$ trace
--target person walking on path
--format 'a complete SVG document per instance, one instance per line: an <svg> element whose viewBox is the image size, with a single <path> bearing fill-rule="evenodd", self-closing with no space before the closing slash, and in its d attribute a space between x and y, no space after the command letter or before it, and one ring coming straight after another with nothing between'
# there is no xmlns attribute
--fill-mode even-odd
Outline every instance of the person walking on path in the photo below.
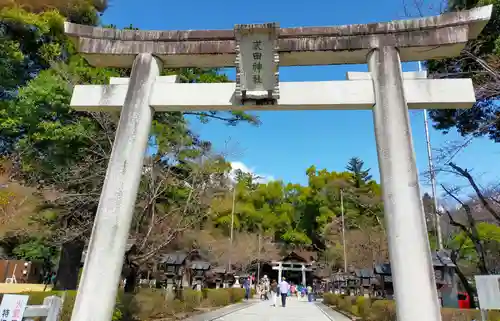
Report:
<svg viewBox="0 0 500 321"><path fill-rule="evenodd" d="M305 287L307 286L302 286L300 291L300 295L301 301L305 301L307 298L308 292L308 288Z"/></svg>
<svg viewBox="0 0 500 321"><path fill-rule="evenodd" d="M290 290L290 286L288 282L285 281L287 280L283 277L281 282L279 284L279 290L281 295L282 307L285 307L286 305L286 301L288 293Z"/></svg>
<svg viewBox="0 0 500 321"><path fill-rule="evenodd" d="M308 301L311 302L313 301L313 297L314 295L313 290L311 286L308 286L307 289L307 293Z"/></svg>
<svg viewBox="0 0 500 321"><path fill-rule="evenodd" d="M264 279L263 277L264 283L263 281L264 287L264 296L265 300L269 300L270 286L270 281L266 274L265 276L264 274Z"/></svg>
<svg viewBox="0 0 500 321"><path fill-rule="evenodd" d="M248 278L245 278L244 282L243 287L245 290L245 299L248 300L249 300L250 294L250 283Z"/></svg>
<svg viewBox="0 0 500 321"><path fill-rule="evenodd" d="M273 303L272 306L276 307L276 303L278 295L279 295L279 291L278 284L276 281L277 280L272 280L272 283L270 284L272 300Z"/></svg>

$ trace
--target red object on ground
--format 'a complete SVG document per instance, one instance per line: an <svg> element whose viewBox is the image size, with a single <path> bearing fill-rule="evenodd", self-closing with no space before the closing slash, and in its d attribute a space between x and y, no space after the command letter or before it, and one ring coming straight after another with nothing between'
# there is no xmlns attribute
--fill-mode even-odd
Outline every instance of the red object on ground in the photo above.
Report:
<svg viewBox="0 0 500 321"><path fill-rule="evenodd" d="M470 298L467 292L459 292L458 295L458 304L460 309L470 309Z"/></svg>

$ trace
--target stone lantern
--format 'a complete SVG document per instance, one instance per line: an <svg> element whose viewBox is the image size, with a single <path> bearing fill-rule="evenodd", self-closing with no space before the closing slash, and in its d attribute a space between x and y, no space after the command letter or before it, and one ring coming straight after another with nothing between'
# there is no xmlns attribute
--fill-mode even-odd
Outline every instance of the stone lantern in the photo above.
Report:
<svg viewBox="0 0 500 321"><path fill-rule="evenodd" d="M219 268L214 268L212 271L215 276L215 281L216 289L222 288L226 288L228 287L227 280L227 272L225 268L223 267L217 267Z"/></svg>
<svg viewBox="0 0 500 321"><path fill-rule="evenodd" d="M160 279L161 283L165 286L167 293L172 294L174 293L174 290L180 290L178 285L182 279L184 273L185 267L184 267L187 255L186 253L182 252L176 252L164 255L160 259L158 265L158 270L160 275Z"/></svg>
<svg viewBox="0 0 500 321"><path fill-rule="evenodd" d="M232 287L235 288L241 288L241 285L239 281L240 277L235 275L234 278L234 282Z"/></svg>
<svg viewBox="0 0 500 321"><path fill-rule="evenodd" d="M196 290L201 291L205 278L205 272L207 271L211 268L211 264L209 262L203 261L192 261L190 265L192 273L192 284L196 285Z"/></svg>

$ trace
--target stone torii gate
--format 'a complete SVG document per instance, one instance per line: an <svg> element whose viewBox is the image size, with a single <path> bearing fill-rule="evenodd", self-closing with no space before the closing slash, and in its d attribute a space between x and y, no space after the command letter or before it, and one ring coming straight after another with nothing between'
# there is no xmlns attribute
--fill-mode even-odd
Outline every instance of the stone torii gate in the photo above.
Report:
<svg viewBox="0 0 500 321"><path fill-rule="evenodd" d="M433 17L373 24L332 27L278 28L277 24L237 25L233 30L166 31L142 31L105 29L66 23L66 33L74 39L79 50L91 65L98 66L132 68L131 79L112 79L109 86L76 86L71 104L76 110L99 111L121 110L120 119L94 225L72 318L73 321L103 321L111 318L124 257L125 246L130 226L152 119L153 112L196 110L238 110L373 109L373 114L392 270L396 296L398 321L437 321L441 319L420 192L407 108L469 108L475 101L472 83L470 79L421 79L422 75L402 73L400 62L434 59L457 56L468 40L476 38L491 17L492 6L470 10ZM279 83L278 66L353 64L368 63L370 73L350 73L347 81ZM174 77L158 77L162 68L191 67L236 67L238 82L219 84L178 84Z"/></svg>

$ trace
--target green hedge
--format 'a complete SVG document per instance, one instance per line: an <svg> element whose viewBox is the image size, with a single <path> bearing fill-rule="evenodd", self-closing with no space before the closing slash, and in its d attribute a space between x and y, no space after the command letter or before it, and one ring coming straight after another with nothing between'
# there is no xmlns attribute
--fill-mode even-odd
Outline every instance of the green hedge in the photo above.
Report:
<svg viewBox="0 0 500 321"><path fill-rule="evenodd" d="M206 298L211 306L215 307L219 307L229 305L231 302L231 298L230 291L227 290L229 289L208 289L207 294L207 298Z"/></svg>
<svg viewBox="0 0 500 321"><path fill-rule="evenodd" d="M325 305L332 306L341 311L355 316L364 321L396 321L396 306L395 301L389 300L372 300L368 298L331 294L333 293L324 293L323 298L323 302ZM442 308L441 311L443 321L465 321L480 320L480 314L479 310L469 309L462 309ZM500 321L500 311L489 311L488 320L491 321ZM414 303L418 305L418 300Z"/></svg>
<svg viewBox="0 0 500 321"><path fill-rule="evenodd" d="M138 293L130 294L119 291L117 296L115 309L112 321L125 321L146 320L187 316L200 308L216 307L220 307L239 302L244 298L245 290L238 288L216 289L204 289L202 292L189 289L184 289L182 300L173 300L165 298L165 292L160 289L140 289ZM70 321L72 311L76 298L76 291L66 291L64 304L61 315L61 321ZM63 296L63 291L47 291L45 292L35 292L21 293L29 296L28 304L33 305L37 305L42 304L44 299L49 296Z"/></svg>
<svg viewBox="0 0 500 321"><path fill-rule="evenodd" d="M241 288L227 288L225 289L229 294L231 304L232 303L236 303L240 302L244 299L245 295L245 289Z"/></svg>

